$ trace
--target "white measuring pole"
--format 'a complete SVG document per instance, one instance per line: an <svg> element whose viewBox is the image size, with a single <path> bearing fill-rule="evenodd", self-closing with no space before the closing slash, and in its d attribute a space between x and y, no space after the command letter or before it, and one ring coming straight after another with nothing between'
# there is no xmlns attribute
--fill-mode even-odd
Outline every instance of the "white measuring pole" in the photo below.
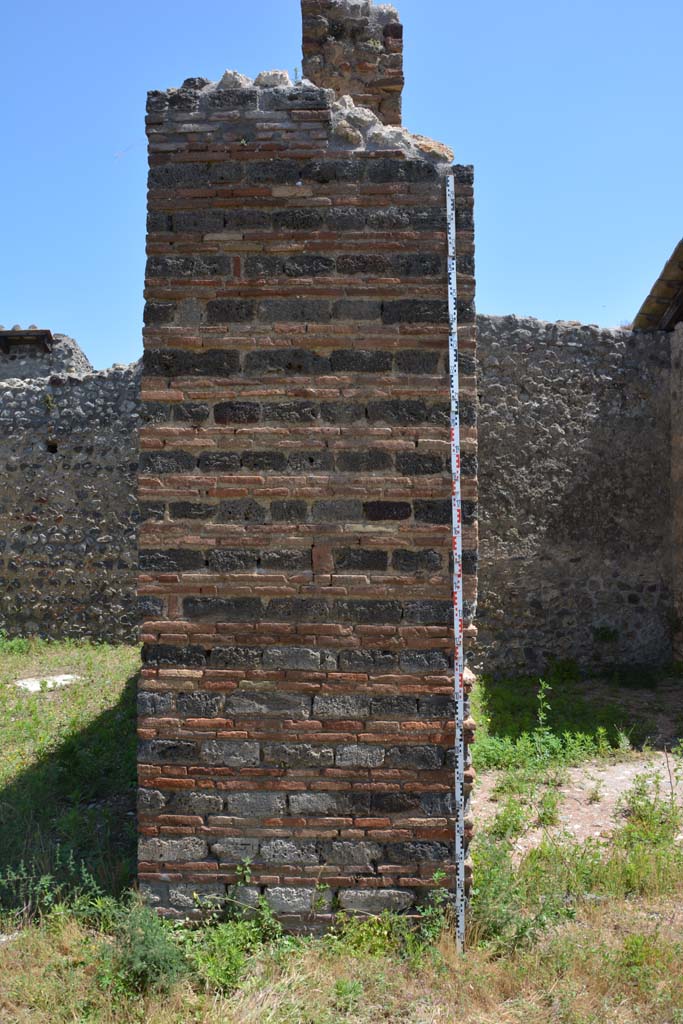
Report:
<svg viewBox="0 0 683 1024"><path fill-rule="evenodd" d="M463 611L461 473L459 393L457 297L455 191L453 175L449 174L446 181L448 260L449 351L450 399L450 432L452 483L453 618L454 632L455 712L455 896L456 934L460 950L465 951L465 810L464 787L465 757L464 726L465 709L463 644L464 638Z"/></svg>

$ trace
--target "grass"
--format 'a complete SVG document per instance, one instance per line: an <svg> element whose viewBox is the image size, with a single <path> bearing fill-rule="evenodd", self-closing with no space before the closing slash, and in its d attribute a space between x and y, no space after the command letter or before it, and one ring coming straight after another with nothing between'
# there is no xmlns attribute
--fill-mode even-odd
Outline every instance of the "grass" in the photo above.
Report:
<svg viewBox="0 0 683 1024"><path fill-rule="evenodd" d="M497 679L483 676L472 697L473 716L477 724L477 741L473 749L474 764L478 770L527 768L540 759L566 765L577 764L589 758L599 758L627 752L647 742L647 727L622 699L615 674L611 671L608 676L613 696L597 705L586 698L578 671L572 663L558 662L550 669L543 681L529 675L511 679ZM648 674L648 688L652 685L652 676Z"/></svg>
<svg viewBox="0 0 683 1024"><path fill-rule="evenodd" d="M488 733L489 750L484 750L483 759L492 760L492 750L501 771L492 795L502 803L491 825L479 834L475 846L475 885L471 918L474 941L509 951L537 937L543 930L573 916L585 902L669 894L683 887L683 848L677 838L683 827L683 813L675 798L673 783L683 772L683 744L671 753L671 786L667 793L657 772L640 772L617 810L621 817L610 839L578 843L567 836L551 838L547 833L543 842L515 862L513 858L513 841L532 826L548 828L559 823L559 790L569 766L598 757L604 758L631 752L620 727L611 736L603 724L581 733L567 728L560 734L552 728L558 714L550 702L552 688L545 680L537 680L534 690L536 705L535 724L528 715L506 747L496 746L496 737ZM585 714L579 693L572 694L572 722L582 722ZM592 793L588 799L599 800L599 792ZM570 679L563 695L572 689Z"/></svg>
<svg viewBox="0 0 683 1024"><path fill-rule="evenodd" d="M0 640L0 738L4 750L0 788L0 932L18 932L13 940L0 944L0 1021L36 1024L134 1024L238 1024L515 1024L603 1024L683 1024L683 856L681 811L657 777L643 773L624 797L612 837L580 844L561 835L515 858L514 837L529 827L557 823L559 785L569 764L625 754L629 724L617 706L603 709L596 721L565 666L543 683L533 680L504 686L487 682L478 691L479 767L496 767L499 812L489 829L479 833L474 845L475 885L469 919L468 953L464 959L455 951L448 895L440 889L418 925L399 915L339 919L335 931L326 937L301 939L285 935L266 907L245 918L217 910L209 924L189 928L159 919L130 891L134 839L131 813L134 781L133 692L138 650L94 645ZM30 696L11 685L17 677L72 671L84 680L68 688Z"/></svg>
<svg viewBox="0 0 683 1024"><path fill-rule="evenodd" d="M138 648L90 644L0 638L0 878L8 868L17 869L22 861L38 873L69 874L69 862L84 862L105 891L117 894L130 884L133 877L135 845L135 675L140 661ZM83 678L67 687L33 695L12 685L17 678L71 673Z"/></svg>
<svg viewBox="0 0 683 1024"><path fill-rule="evenodd" d="M400 957L393 948L360 951L342 935L335 940L284 938L260 942L245 953L237 983L225 989L221 963L225 956L232 970L234 948L213 935L207 953L180 971L176 962L169 989L133 986L110 965L117 960L117 940L71 915L53 914L40 925L24 929L16 940L0 949L0 1021L63 1024L70 1022L177 1024L339 1024L346 1021L356 1024L455 1024L503 1024L556 1021L562 1024L673 1024L683 1022L683 977L679 969L683 948L683 922L679 893L672 896L619 899L582 908L573 919L546 930L538 940L503 955L479 944L463 960L456 954L447 931L436 941L430 955L415 963ZM210 963L218 973L218 985L206 965ZM169 942L174 942L174 932L167 927Z"/></svg>
<svg viewBox="0 0 683 1024"><path fill-rule="evenodd" d="M473 748L473 762L478 771L496 769L498 776L492 794L500 806L486 834L495 842L511 842L533 828L549 828L559 824L560 787L567 780L569 767L596 761L602 762L635 757L638 745L648 750L648 725L623 695L624 688L631 689L638 677L642 682L641 689L655 690L662 675L670 675L670 670L608 669L604 678L608 694L599 705L588 699L578 669L571 662L556 662L543 679L528 676L499 681L485 676L478 682L472 697L473 715L478 725L476 743ZM590 802L600 803L600 784L594 784L589 795Z"/></svg>

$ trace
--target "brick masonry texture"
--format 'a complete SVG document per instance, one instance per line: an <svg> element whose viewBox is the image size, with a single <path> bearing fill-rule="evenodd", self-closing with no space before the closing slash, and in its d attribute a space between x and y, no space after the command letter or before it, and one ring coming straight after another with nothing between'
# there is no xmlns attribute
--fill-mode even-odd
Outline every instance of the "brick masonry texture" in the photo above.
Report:
<svg viewBox="0 0 683 1024"><path fill-rule="evenodd" d="M622 663L655 665L671 661L672 561L671 461L670 334L611 330L572 323L554 323L511 317L479 317L481 542L478 660L488 672L539 671L554 659L577 659L584 667Z"/></svg>
<svg viewBox="0 0 683 1024"><path fill-rule="evenodd" d="M136 485L140 366L116 367L102 373L82 372L91 366L72 340L67 346L56 344L50 353L27 352L23 360L0 355L0 629L11 635L37 634L55 638L88 636L104 640L131 640L136 637L139 614L135 592L137 568L136 534L138 514ZM30 379L19 379L19 374L31 374Z"/></svg>
<svg viewBox="0 0 683 1024"><path fill-rule="evenodd" d="M336 907L363 912L414 907L429 889L436 866L452 870L453 754L444 181L453 172L457 191L465 533L465 597L473 617L480 571L479 635L468 625L469 661L490 671L541 670L551 659L568 657L585 666L618 662L662 663L681 650L683 575L678 544L682 519L681 335L646 334L510 317L479 317L479 403L476 389L471 168L449 165L448 151L309 81L293 87L284 72L266 72L254 82L229 71L218 86L200 78L149 98L150 175L144 381L139 364L96 373L72 340L58 336L50 354L16 348L0 355L1 628L10 634L136 639L135 572L139 552L144 661L140 689L140 878L145 897L167 914L194 914L196 895L232 895L251 906L263 891L277 913L293 927L323 927ZM481 436L482 543L478 545L477 428ZM138 422L143 421L137 500ZM249 885L238 867L252 862Z"/></svg>
<svg viewBox="0 0 683 1024"><path fill-rule="evenodd" d="M193 913L187 894L199 885L220 892L242 880L241 863L250 861L250 896L261 891L289 927L323 928L336 906L360 910L414 907L429 893L436 869L453 872L453 690L450 534L445 181L453 173L458 191L462 373L467 625L468 638L476 599L476 392L471 168L451 167L441 147L380 124L371 113L306 82L293 87L271 72L252 83L231 73L219 86L199 79L149 98L149 224L140 449L140 596L148 603L140 687L140 883L153 902L168 915Z"/></svg>

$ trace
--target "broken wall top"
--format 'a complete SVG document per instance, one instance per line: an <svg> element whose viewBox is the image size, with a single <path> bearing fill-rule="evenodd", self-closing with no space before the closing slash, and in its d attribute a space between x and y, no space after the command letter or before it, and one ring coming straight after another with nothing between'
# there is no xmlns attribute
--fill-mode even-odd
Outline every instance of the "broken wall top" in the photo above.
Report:
<svg viewBox="0 0 683 1024"><path fill-rule="evenodd" d="M403 29L397 11L389 5L375 5L365 0L302 0L303 34L303 73L315 84L333 89L338 96L349 95L360 105L371 108L386 125L400 125L403 82Z"/></svg>
<svg viewBox="0 0 683 1024"><path fill-rule="evenodd" d="M160 154L182 148L201 149L202 145L223 147L233 144L266 152L286 148L316 150L335 149L351 155L355 152L384 153L399 158L426 160L445 174L453 155L448 147L419 135L413 135L401 126L386 126L372 109L358 105L349 95L338 98L334 90L317 86L305 79L293 85L285 71L264 72L254 80L229 70L217 84L202 78L187 79L180 88L148 94L148 133L151 153Z"/></svg>

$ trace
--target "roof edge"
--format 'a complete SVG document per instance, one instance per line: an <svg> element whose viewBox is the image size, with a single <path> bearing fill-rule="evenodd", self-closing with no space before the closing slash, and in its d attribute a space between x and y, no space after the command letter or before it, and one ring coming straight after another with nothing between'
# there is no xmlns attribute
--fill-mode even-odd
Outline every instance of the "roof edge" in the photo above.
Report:
<svg viewBox="0 0 683 1024"><path fill-rule="evenodd" d="M633 323L633 330L650 331L661 330L672 331L678 322L683 320L683 238L678 243L636 316Z"/></svg>

